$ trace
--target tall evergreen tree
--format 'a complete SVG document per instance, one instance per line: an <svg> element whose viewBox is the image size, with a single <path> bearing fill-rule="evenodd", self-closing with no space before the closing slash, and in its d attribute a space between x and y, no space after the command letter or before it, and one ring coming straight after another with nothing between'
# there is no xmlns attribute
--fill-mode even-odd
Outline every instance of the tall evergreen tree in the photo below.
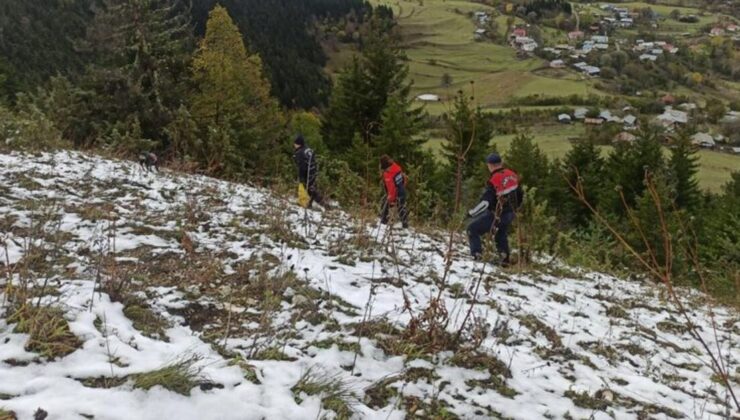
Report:
<svg viewBox="0 0 740 420"><path fill-rule="evenodd" d="M139 132L143 138L159 143L161 148L166 148L169 142L165 129L182 103L184 94L187 66L192 39L188 10L177 0L106 0L90 27L83 47L95 63L89 67L81 85L90 99L86 102L89 107L88 113L93 119L88 135L92 138L76 139L78 143L96 141L98 136L106 136L113 132ZM136 145L120 145L126 148L136 148Z"/></svg>
<svg viewBox="0 0 740 420"><path fill-rule="evenodd" d="M697 175L698 171L698 158L694 151L688 136L684 133L677 138L671 150L671 155L668 165L676 191L675 200L677 207L693 211L699 203L701 194L698 185Z"/></svg>
<svg viewBox="0 0 740 420"><path fill-rule="evenodd" d="M278 147L281 133L282 117L276 101L270 97L270 86L263 74L261 61L258 55L248 53L238 29L225 8L216 5L210 14L205 35L193 59L192 68L196 91L192 98L191 114L199 125L207 128L206 142L199 155L210 171L229 176L238 176L257 169L264 169L262 158L268 158L268 152Z"/></svg>
<svg viewBox="0 0 740 420"><path fill-rule="evenodd" d="M549 175L549 167L547 157L533 140L532 135L526 132L516 135L504 157L505 164L510 167L519 174L521 183L528 188L534 188L542 192L548 181Z"/></svg>
<svg viewBox="0 0 740 420"><path fill-rule="evenodd" d="M658 139L656 130L644 127L637 137L636 141L630 144L622 143L617 144L607 160L605 177L607 181L602 191L603 203L609 211L617 215L624 215L625 211L620 194L624 195L625 203L630 207L634 206L638 198L642 196L645 189L644 179L647 171L654 175L663 173L665 164L662 152L662 147Z"/></svg>
<svg viewBox="0 0 740 420"><path fill-rule="evenodd" d="M443 145L443 155L447 163L445 173L447 187L444 192L448 203L457 205L455 194L460 183L461 192L460 203L465 205L470 199L473 191L478 192L482 183L480 177L486 177L484 159L491 150L490 142L493 134L493 126L479 108L474 106L473 99L460 91L454 101L452 112L445 115L445 137L446 141Z"/></svg>
<svg viewBox="0 0 740 420"><path fill-rule="evenodd" d="M363 39L362 57L355 57L352 62L343 69L327 110L322 121L322 133L327 144L335 151L341 153L358 150L359 146L355 144L355 139L359 137L366 146L361 148L372 150L376 153L399 153L401 158L409 159L418 151L419 141L415 137L419 132L422 109L413 107L410 97L411 84L407 81L408 71L405 56L400 46L400 39L393 29L393 24L390 18L376 13L370 21L368 35Z"/></svg>
<svg viewBox="0 0 740 420"><path fill-rule="evenodd" d="M365 77L359 56L354 56L349 64L344 67L339 75L336 86L333 91L329 106L322 116L322 134L325 142L334 152L341 153L349 149L355 134L365 131L367 126L372 122L368 120L365 109L368 96Z"/></svg>
<svg viewBox="0 0 740 420"><path fill-rule="evenodd" d="M574 143L572 148L566 155L562 163L561 172L567 180L560 180L566 190L558 197L550 201L559 203L560 212L569 222L578 226L584 227L588 224L591 217L591 211L581 203L569 186L580 181L586 198L591 205L598 207L599 203L598 196L604 183L604 161L596 144L590 139L583 139Z"/></svg>

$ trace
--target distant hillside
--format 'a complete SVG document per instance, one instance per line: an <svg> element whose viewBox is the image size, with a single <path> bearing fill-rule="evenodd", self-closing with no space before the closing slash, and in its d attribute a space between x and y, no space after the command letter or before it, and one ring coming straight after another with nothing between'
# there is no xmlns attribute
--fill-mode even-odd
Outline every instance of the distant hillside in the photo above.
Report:
<svg viewBox="0 0 740 420"><path fill-rule="evenodd" d="M79 152L0 155L0 256L3 262L0 294L0 419L31 419L36 411L53 419L301 419L332 418L393 419L412 418L618 419L727 418L726 394L709 367L707 356L687 330L682 317L665 299L665 290L643 280L628 281L551 262L541 271L502 270L467 259L461 234L455 237L453 263L445 270L446 235L442 232L398 231L366 224L338 211L307 213L289 201L264 189L175 173L147 174L130 162L106 160ZM721 350L735 387L740 386L739 313L723 307L706 307L706 300L696 292L683 291L690 318L711 348ZM710 322L710 310L717 323L716 335Z"/></svg>

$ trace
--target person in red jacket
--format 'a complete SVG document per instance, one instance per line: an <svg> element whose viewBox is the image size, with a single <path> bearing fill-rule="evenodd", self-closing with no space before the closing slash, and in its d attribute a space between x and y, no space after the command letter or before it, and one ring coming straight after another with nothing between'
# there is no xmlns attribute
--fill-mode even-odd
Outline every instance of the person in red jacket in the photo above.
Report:
<svg viewBox="0 0 740 420"><path fill-rule="evenodd" d="M408 212L406 206L406 188L407 178L399 164L395 162L387 155L383 155L380 159L380 164L383 171L383 180L386 192L386 196L383 203L381 217L381 224L387 224L391 207L395 207L404 228L408 228Z"/></svg>
<svg viewBox="0 0 740 420"><path fill-rule="evenodd" d="M493 153L487 157L486 162L491 175L486 185L486 189L477 206L467 212L471 220L467 228L471 253L475 260L482 260L482 253L481 236L485 234L493 234L501 266L508 266L510 262L510 250L507 236L509 228L515 217L515 213L523 201L524 194L519 182L519 177L514 171L503 166L501 157L497 153Z"/></svg>

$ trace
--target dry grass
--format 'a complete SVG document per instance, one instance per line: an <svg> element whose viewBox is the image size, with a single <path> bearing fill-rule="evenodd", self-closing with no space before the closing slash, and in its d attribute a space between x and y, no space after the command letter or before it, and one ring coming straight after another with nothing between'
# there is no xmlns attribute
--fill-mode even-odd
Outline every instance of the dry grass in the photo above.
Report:
<svg viewBox="0 0 740 420"><path fill-rule="evenodd" d="M355 412L354 407L358 402L350 383L339 374L329 374L325 372L319 372L314 369L309 368L302 376L298 382L292 389L297 402L300 403L302 394L310 396L318 395L321 399L322 407L335 413L337 419L350 419Z"/></svg>
<svg viewBox="0 0 740 420"><path fill-rule="evenodd" d="M26 303L9 316L8 323L15 324L14 332L28 334L29 338L24 349L28 351L37 352L42 356L49 359L61 358L73 352L81 346L80 340L72 333L61 309L50 307L36 307Z"/></svg>
<svg viewBox="0 0 740 420"><path fill-rule="evenodd" d="M201 360L199 356L192 356L175 362L155 371L134 375L134 388L148 390L156 386L160 386L171 391L182 395L189 396L192 389L202 383L203 383L205 378L201 375L201 369L194 365Z"/></svg>

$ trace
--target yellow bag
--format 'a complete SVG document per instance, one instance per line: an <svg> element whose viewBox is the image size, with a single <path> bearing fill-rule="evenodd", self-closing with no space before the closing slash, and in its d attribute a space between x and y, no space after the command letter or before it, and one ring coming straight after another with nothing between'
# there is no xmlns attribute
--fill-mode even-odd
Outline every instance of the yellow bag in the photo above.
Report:
<svg viewBox="0 0 740 420"><path fill-rule="evenodd" d="M298 202L301 207L307 208L310 202L310 197L308 193L308 192L303 183L299 183L298 188Z"/></svg>

